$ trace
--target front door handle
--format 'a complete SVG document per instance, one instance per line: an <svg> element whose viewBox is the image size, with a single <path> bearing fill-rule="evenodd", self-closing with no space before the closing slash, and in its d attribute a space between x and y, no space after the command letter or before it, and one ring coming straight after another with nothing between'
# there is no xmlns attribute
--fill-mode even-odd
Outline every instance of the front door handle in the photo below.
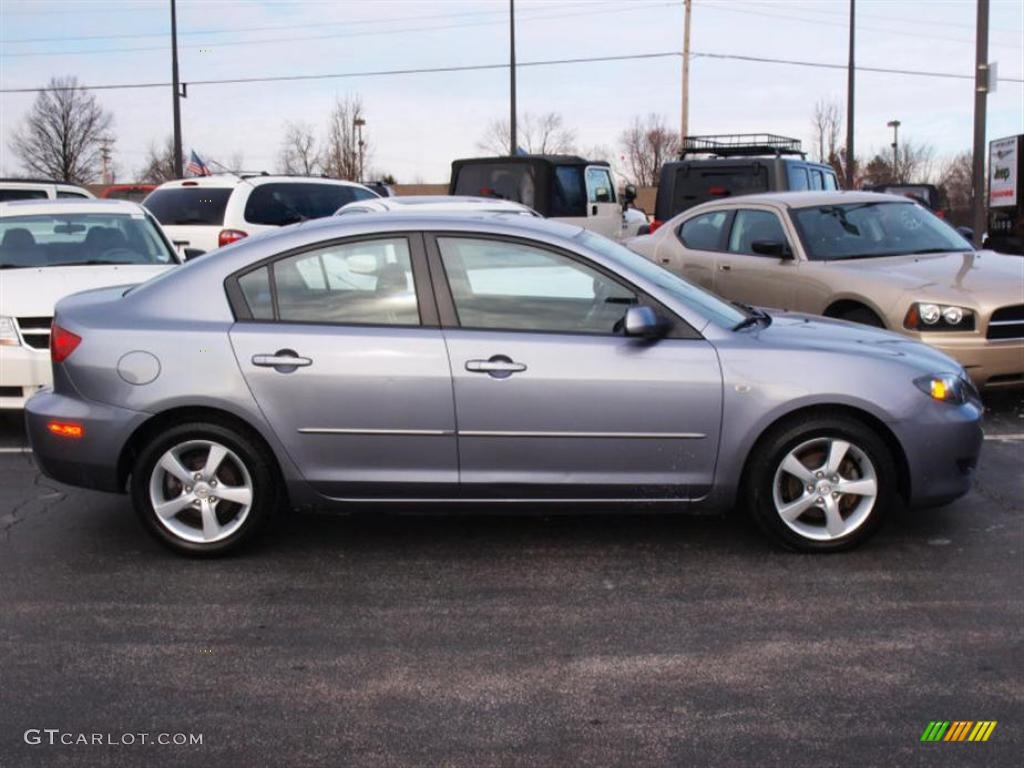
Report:
<svg viewBox="0 0 1024 768"><path fill-rule="evenodd" d="M731 265L727 264L719 264L718 268L720 272L721 271L726 272L731 271Z"/></svg>
<svg viewBox="0 0 1024 768"><path fill-rule="evenodd" d="M261 367L272 367L282 373L290 373L300 367L312 365L312 359L300 356L292 349L282 349L272 354L257 354L252 357L252 364Z"/></svg>
<svg viewBox="0 0 1024 768"><path fill-rule="evenodd" d="M474 372L487 373L495 378L506 378L515 373L525 371L528 367L522 363L516 362L504 355L495 355L486 360L477 359L466 361L465 366L467 371Z"/></svg>

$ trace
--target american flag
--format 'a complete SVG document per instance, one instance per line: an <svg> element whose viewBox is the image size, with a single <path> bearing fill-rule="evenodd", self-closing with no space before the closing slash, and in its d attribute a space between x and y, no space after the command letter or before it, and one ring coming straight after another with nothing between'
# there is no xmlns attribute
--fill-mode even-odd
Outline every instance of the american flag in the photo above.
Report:
<svg viewBox="0 0 1024 768"><path fill-rule="evenodd" d="M190 159L186 167L186 172L196 176L207 176L211 175L210 169L193 149L191 153Z"/></svg>

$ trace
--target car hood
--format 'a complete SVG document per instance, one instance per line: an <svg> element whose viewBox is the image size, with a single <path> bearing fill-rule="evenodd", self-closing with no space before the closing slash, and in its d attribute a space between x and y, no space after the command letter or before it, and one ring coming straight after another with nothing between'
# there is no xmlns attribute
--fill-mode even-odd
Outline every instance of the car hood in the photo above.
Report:
<svg viewBox="0 0 1024 768"><path fill-rule="evenodd" d="M772 323L756 332L760 340L783 349L814 349L834 353L864 355L883 358L900 358L906 363L919 369L924 373L960 372L961 365L945 354L932 347L893 332L830 318L767 309L772 318Z"/></svg>
<svg viewBox="0 0 1024 768"><path fill-rule="evenodd" d="M52 316L55 304L63 297L81 291L112 286L136 284L143 282L169 269L172 265L102 265L6 269L0 272L0 314L7 316L26 317L45 317Z"/></svg>
<svg viewBox="0 0 1024 768"><path fill-rule="evenodd" d="M1024 278L1024 259L991 251L979 251L870 258L830 262L828 269L846 271L861 278L873 275L889 284L899 285L910 291L918 292L920 300L965 300L968 296L974 299L969 303L997 306L1020 303Z"/></svg>

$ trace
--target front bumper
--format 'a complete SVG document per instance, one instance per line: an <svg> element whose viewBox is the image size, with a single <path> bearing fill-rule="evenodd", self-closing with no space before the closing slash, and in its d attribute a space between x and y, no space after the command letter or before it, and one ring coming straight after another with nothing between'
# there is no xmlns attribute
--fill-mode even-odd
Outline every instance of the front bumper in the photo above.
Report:
<svg viewBox="0 0 1024 768"><path fill-rule="evenodd" d="M124 492L124 479L119 462L124 448L134 431L149 418L150 414L57 394L47 389L36 394L25 404L25 420L28 437L36 462L44 474L62 483L110 492ZM81 438L60 437L50 433L47 424L53 419L80 423L85 431Z"/></svg>
<svg viewBox="0 0 1024 768"><path fill-rule="evenodd" d="M909 484L907 491L908 501L911 506L924 507L946 504L967 493L971 487L983 439L981 424L983 407L980 401L973 400L959 406L928 400L912 419L890 424L903 448Z"/></svg>
<svg viewBox="0 0 1024 768"><path fill-rule="evenodd" d="M1007 340L989 340L975 336L960 338L935 338L941 334L920 334L919 339L955 359L964 367L978 388L985 388L1015 386L1024 386L1024 340L1017 339Z"/></svg>
<svg viewBox="0 0 1024 768"><path fill-rule="evenodd" d="M0 346L0 409L22 409L28 399L40 389L52 385L52 371L49 350L39 350L26 346Z"/></svg>

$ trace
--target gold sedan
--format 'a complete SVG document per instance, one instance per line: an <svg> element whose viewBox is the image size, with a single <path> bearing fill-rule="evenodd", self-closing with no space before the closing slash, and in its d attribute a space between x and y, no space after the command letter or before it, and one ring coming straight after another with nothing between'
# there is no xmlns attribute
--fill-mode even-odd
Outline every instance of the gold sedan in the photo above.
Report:
<svg viewBox="0 0 1024 768"><path fill-rule="evenodd" d="M696 206L665 223L655 232L626 242L632 250L729 300L842 319L885 328L930 344L960 361L979 387L1024 386L1024 261L1022 257L977 250L944 221L906 197L863 192L787 192L737 197Z"/></svg>

